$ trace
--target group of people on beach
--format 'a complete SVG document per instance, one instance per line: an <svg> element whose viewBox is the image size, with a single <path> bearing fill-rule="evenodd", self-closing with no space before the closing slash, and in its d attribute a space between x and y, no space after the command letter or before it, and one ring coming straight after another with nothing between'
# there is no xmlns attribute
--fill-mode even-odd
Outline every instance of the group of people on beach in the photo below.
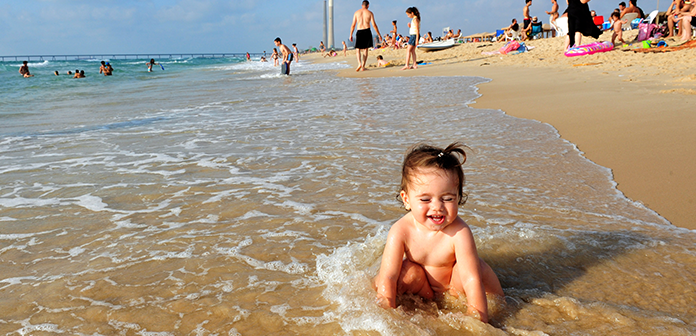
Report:
<svg viewBox="0 0 696 336"><path fill-rule="evenodd" d="M597 25L594 20L597 15L595 11L589 9L589 0L567 0L568 7L564 13L559 14L559 6L557 0L551 0L551 10L544 12L550 16L550 23L555 26L558 17L568 17L568 32L564 46L564 50L581 45L582 36L590 36L596 39L602 34L601 25ZM696 15L696 6L685 0L673 0L667 12L668 38L676 38L675 30L679 29L679 37L681 41L687 41L691 39L692 31L692 20ZM616 45L616 42L626 43L623 38L623 27L630 22L624 17L628 14L635 13L638 19L645 19L646 15L642 9L637 6L637 0L629 0L628 7L624 1L619 3L617 8L609 15L609 28L612 32L612 44ZM523 24L521 28L516 19L512 19L512 25L503 28L505 34L511 36L508 32L513 31L519 32L522 41L531 37L531 29L537 18L530 15L530 8L533 0L526 0L523 9Z"/></svg>
<svg viewBox="0 0 696 336"><path fill-rule="evenodd" d="M112 76L114 69L110 63L111 62L101 61L99 72L105 76ZM19 72L22 76L26 78L33 77L29 70L28 61L23 61L23 64L19 67ZM66 72L66 75L73 76L73 78L86 78L84 70L76 69L74 73L70 70ZM159 65L164 71L164 67L159 63L154 61L156 60L152 59L146 63L148 68L148 72L152 72L153 65ZM56 70L53 74L56 76L60 76L60 72Z"/></svg>
<svg viewBox="0 0 696 336"><path fill-rule="evenodd" d="M357 71L365 71L368 55L369 48L374 47L371 26L376 30L379 41L383 40L375 21L374 15L369 9L369 1L366 0L362 2L362 8L355 12L351 26L349 41L353 41L353 33L355 30L355 46L358 63ZM409 35L406 49L407 49L405 66L401 70L412 69L417 69L417 59L416 50L420 37L420 26L421 20L420 13L416 7L410 7L405 10L407 15L412 21L408 24L409 30ZM394 28L391 32L394 40L396 35L396 21L393 21Z"/></svg>

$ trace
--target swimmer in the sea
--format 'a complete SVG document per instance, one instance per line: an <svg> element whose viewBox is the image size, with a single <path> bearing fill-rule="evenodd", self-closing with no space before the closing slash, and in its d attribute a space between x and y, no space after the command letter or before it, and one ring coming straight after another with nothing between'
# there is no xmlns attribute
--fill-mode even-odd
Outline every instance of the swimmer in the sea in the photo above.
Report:
<svg viewBox="0 0 696 336"><path fill-rule="evenodd" d="M162 66L161 65L160 63L156 63L154 59L152 59L147 63L148 71L148 72L152 72L152 69L154 65L158 65Z"/></svg>
<svg viewBox="0 0 696 336"><path fill-rule="evenodd" d="M31 75L29 70L28 61L23 61L23 65L19 67L19 73L25 78L33 77L33 75Z"/></svg>

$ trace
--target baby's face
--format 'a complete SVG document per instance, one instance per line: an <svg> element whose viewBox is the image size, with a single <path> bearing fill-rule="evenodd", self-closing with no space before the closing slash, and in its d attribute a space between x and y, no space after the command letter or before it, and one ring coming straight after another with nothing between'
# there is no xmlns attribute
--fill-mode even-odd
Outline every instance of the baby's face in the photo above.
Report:
<svg viewBox="0 0 696 336"><path fill-rule="evenodd" d="M408 191L402 191L401 194L405 207L411 210L411 213L417 223L423 225L426 229L434 231L441 231L455 220L458 214L458 183L457 176L441 169L430 168L418 170L414 175L408 186Z"/></svg>

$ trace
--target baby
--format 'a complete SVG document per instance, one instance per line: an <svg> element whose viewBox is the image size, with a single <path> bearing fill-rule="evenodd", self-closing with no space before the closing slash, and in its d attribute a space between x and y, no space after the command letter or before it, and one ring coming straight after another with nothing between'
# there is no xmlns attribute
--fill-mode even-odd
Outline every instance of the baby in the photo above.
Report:
<svg viewBox="0 0 696 336"><path fill-rule="evenodd" d="M612 44L616 45L616 43L617 37L619 42L624 43L626 43L625 42L622 37L622 28L624 21L620 20L620 15L615 12L611 14L611 19L613 20L612 27L613 32L612 35Z"/></svg>
<svg viewBox="0 0 696 336"><path fill-rule="evenodd" d="M443 149L426 145L420 145L410 150L403 163L400 196L408 213L396 222L389 231L379 272L374 280L379 304L384 307L396 308L396 296L405 293L416 294L426 299L433 299L434 292L441 293L448 292L455 296L465 293L468 303L468 314L479 317L483 322L488 322L488 311L486 293L504 296L499 280L489 265L479 258L472 233L468 226L458 215L458 206L464 203L466 198L463 192L464 177L461 165L467 160L462 144L454 143Z"/></svg>
<svg viewBox="0 0 696 336"><path fill-rule="evenodd" d="M385 67L390 65L390 62L385 62L382 56L380 55L379 55L375 58L377 58L377 66L380 67Z"/></svg>

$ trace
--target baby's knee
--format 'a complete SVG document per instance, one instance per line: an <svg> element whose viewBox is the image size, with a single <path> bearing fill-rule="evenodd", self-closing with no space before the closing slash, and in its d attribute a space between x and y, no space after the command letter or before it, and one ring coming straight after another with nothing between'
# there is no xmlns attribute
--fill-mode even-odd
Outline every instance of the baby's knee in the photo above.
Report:
<svg viewBox="0 0 696 336"><path fill-rule="evenodd" d="M427 282L427 277L422 267L415 263L405 260L402 265L402 266L397 285L399 294L407 293L418 294Z"/></svg>

